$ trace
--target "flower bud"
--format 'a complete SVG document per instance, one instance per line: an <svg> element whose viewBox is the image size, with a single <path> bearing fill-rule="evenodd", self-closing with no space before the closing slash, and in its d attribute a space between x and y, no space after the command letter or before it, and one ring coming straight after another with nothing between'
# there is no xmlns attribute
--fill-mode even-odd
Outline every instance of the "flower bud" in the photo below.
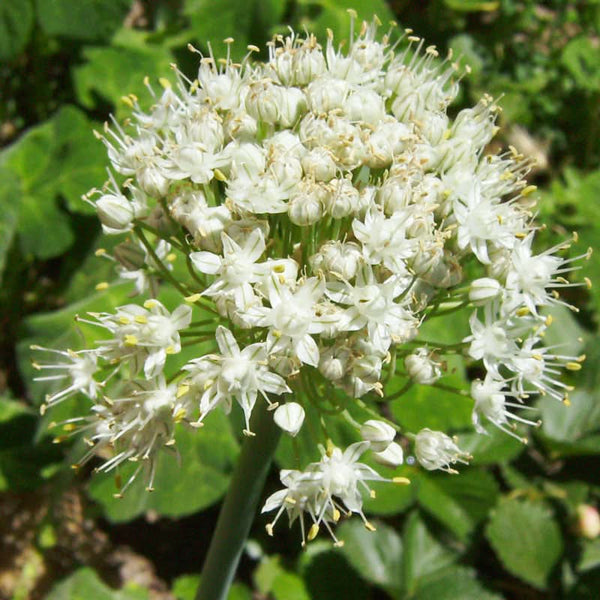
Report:
<svg viewBox="0 0 600 600"><path fill-rule="evenodd" d="M372 450L376 452L382 452L387 449L389 445L393 442L396 432L394 428L385 422L378 420L368 420L361 426L360 433L363 440L370 442Z"/></svg>
<svg viewBox="0 0 600 600"><path fill-rule="evenodd" d="M127 270L132 271L142 268L146 262L146 253L142 247L130 241L126 241L119 244L114 248L113 253L114 258Z"/></svg>
<svg viewBox="0 0 600 600"><path fill-rule="evenodd" d="M581 504L577 508L577 529L580 535L588 539L594 539L600 536L600 515L597 509L591 505Z"/></svg>
<svg viewBox="0 0 600 600"><path fill-rule="evenodd" d="M274 421L280 428L288 433L293 437L297 435L301 428L305 417L305 411L300 404L293 402L288 402L285 404L280 406L275 410L274 417Z"/></svg>
<svg viewBox="0 0 600 600"><path fill-rule="evenodd" d="M109 194L105 194L98 199L95 204L97 212L105 233L112 234L121 233L130 229L132 225L132 222L136 215L134 207L130 201L123 195Z"/></svg>
<svg viewBox="0 0 600 600"><path fill-rule="evenodd" d="M441 375L441 365L432 359L427 349L423 348L419 348L412 354L406 356L404 360L408 375L417 383L426 385L430 385L439 379Z"/></svg>
<svg viewBox="0 0 600 600"><path fill-rule="evenodd" d="M324 148L315 148L306 154L302 159L302 166L306 175L313 177L317 181L322 181L327 182L335 177L337 167L332 157L331 152Z"/></svg>
<svg viewBox="0 0 600 600"><path fill-rule="evenodd" d="M373 455L374 460L382 465L394 468L402 464L404 459L402 446L395 442L391 442L386 449L380 452L374 452Z"/></svg>
<svg viewBox="0 0 600 600"><path fill-rule="evenodd" d="M501 285L496 279L485 277L483 278L479 278L472 282L469 292L469 300L476 306L482 306L497 298L501 291Z"/></svg>
<svg viewBox="0 0 600 600"><path fill-rule="evenodd" d="M334 346L322 352L321 355L318 370L328 379L332 381L337 381L343 377L347 369L350 356L350 352L347 348Z"/></svg>

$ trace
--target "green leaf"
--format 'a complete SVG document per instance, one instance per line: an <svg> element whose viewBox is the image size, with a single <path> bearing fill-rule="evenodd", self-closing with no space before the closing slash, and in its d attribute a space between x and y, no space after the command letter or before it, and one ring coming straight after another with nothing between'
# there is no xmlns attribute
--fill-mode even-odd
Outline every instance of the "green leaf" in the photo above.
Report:
<svg viewBox="0 0 600 600"><path fill-rule="evenodd" d="M200 581L200 575L183 575L174 580L172 589L172 593L177 600L195 600ZM248 587L239 583L233 583L227 595L227 600L252 600L252 594Z"/></svg>
<svg viewBox="0 0 600 600"><path fill-rule="evenodd" d="M461 433L460 438L460 448L473 456L473 458L470 462L471 465L487 465L505 463L514 459L522 453L526 447L525 444L508 435L493 425L487 424L488 435L483 435L475 432L469 433Z"/></svg>
<svg viewBox="0 0 600 600"><path fill-rule="evenodd" d="M375 14L384 25L383 30L389 21L394 20L394 16L385 0L364 0L358 4L355 0L299 0L297 4L301 17L301 23L307 27L309 31L316 35L321 43L325 43L328 28L332 30L338 43L347 38L350 30L350 18L348 14L349 9L355 10L358 14L358 23L355 27L355 31L360 28L360 23L363 19L371 23Z"/></svg>
<svg viewBox="0 0 600 600"><path fill-rule="evenodd" d="M19 239L23 252L44 259L59 255L69 247L74 239L70 228L68 214L57 206L57 201L62 197L69 209L76 212L91 213L94 209L80 199L93 186L102 184L106 178L105 164L106 160L103 145L93 139L92 126L83 113L71 106L65 106L47 122L31 129L14 144L0 155L0 166L9 169L20 177L22 193L18 229Z"/></svg>
<svg viewBox="0 0 600 600"><path fill-rule="evenodd" d="M227 45L222 41L227 38L234 38L231 46L232 58L239 60L247 53L247 45L252 44L260 47L270 36L270 28L280 22L286 8L286 0L268 0L264 1L252 0L245 2L238 0L219 0L219 5L216 11L213 0L184 0L184 12L191 22L191 29L199 43L206 49L209 43L216 58L225 57L227 53Z"/></svg>
<svg viewBox="0 0 600 600"><path fill-rule="evenodd" d="M76 0L36 0L36 5L38 21L44 32L52 36L58 35L80 40L104 40L109 38L116 29L120 26L131 7L131 0Z"/></svg>
<svg viewBox="0 0 600 600"><path fill-rule="evenodd" d="M404 552L403 568L405 588L408 593L412 594L419 588L426 577L452 564L456 559L456 554L447 549L432 536L416 511L409 516L405 525L403 534Z"/></svg>
<svg viewBox="0 0 600 600"><path fill-rule="evenodd" d="M148 598L148 591L133 585L127 586L123 589L118 591L108 587L102 582L91 568L81 568L67 578L55 585L46 597L46 600L64 600L68 598L70 600L144 600Z"/></svg>
<svg viewBox="0 0 600 600"><path fill-rule="evenodd" d="M131 114L131 109L121 99L129 94L133 94L138 97L142 108L147 108L152 104L153 100L144 83L144 79L147 75L151 81L161 78L169 78L173 72L169 65L173 62L172 54L166 49L160 46L145 45L140 47L89 47L82 50L85 63L74 69L74 84L77 97L83 106L92 109L98 105L98 97L109 101L117 110L116 116L120 119ZM162 93L159 86L156 93Z"/></svg>
<svg viewBox="0 0 600 600"><path fill-rule="evenodd" d="M565 47L561 57L561 61L577 84L581 88L592 91L596 91L600 90L600 50L587 35L583 35L571 40Z"/></svg>
<svg viewBox="0 0 600 600"><path fill-rule="evenodd" d="M381 587L394 596L401 590L403 585L402 574L402 564L403 550L401 538L392 528L382 523L374 523L377 531L369 532L358 519L353 519L339 526L339 539L344 541L342 552L349 562L366 581Z"/></svg>
<svg viewBox="0 0 600 600"><path fill-rule="evenodd" d="M450 9L462 12L488 12L497 10L500 6L500 0L444 0L444 4Z"/></svg>
<svg viewBox="0 0 600 600"><path fill-rule="evenodd" d="M363 600L368 596L367 584L359 577L343 555L328 542L322 541L316 541L307 545L300 558L300 569L311 598L321 600ZM330 576L335 573L335 577Z"/></svg>
<svg viewBox="0 0 600 600"><path fill-rule="evenodd" d="M6 0L0 4L0 61L5 61L19 55L25 47L29 40L33 24L34 18L33 8L30 0Z"/></svg>
<svg viewBox="0 0 600 600"><path fill-rule="evenodd" d="M206 418L206 426L195 432L180 427L176 434L176 447L180 456L180 461L163 451L158 458L154 487L155 491L147 493L143 471L121 499L112 497L116 490L113 473L95 475L92 479L89 490L90 496L102 505L106 517L113 522L128 521L151 509L164 516L177 517L197 512L218 501L226 491L238 452L238 446L232 434L228 418L220 411L214 411ZM127 465L122 471L123 482L127 480L135 465Z"/></svg>
<svg viewBox="0 0 600 600"><path fill-rule="evenodd" d="M582 572L594 569L600 566L600 539L592 540L584 540L582 552L577 568L578 571Z"/></svg>
<svg viewBox="0 0 600 600"><path fill-rule="evenodd" d="M20 179L13 173L7 169L0 168L0 206L2 206L2 211L0 214L0 281L1 281L6 261L6 256L12 242L17 227L21 192Z"/></svg>
<svg viewBox="0 0 600 600"><path fill-rule="evenodd" d="M279 557L275 556L264 559L257 568L254 574L254 579L257 587L260 592L265 595L269 594L274 597L274 600L311 600L303 581L299 576L284 569L280 564Z"/></svg>
<svg viewBox="0 0 600 600"><path fill-rule="evenodd" d="M547 507L543 504L515 499L509 499L501 502L492 513L486 531L486 537L507 570L537 588L545 589L550 573L562 553L563 543L559 527Z"/></svg>
<svg viewBox="0 0 600 600"><path fill-rule="evenodd" d="M590 391L584 389L573 392L570 398L571 402L569 406L550 398L543 398L539 404L542 416L542 430L545 435L554 440L568 442L576 442L583 439L600 427L600 405L595 394Z"/></svg>
<svg viewBox="0 0 600 600"><path fill-rule="evenodd" d="M482 586L476 578L475 571L471 569L460 566L455 566L451 568L439 571L425 581L412 598L414 600L502 600L502 596L491 592Z"/></svg>
<svg viewBox="0 0 600 600"><path fill-rule="evenodd" d="M469 468L455 477L444 473L422 473L413 483L417 488L417 499L421 507L441 522L460 539L465 541L473 530L478 522L485 518L490 508L495 504L498 492L498 486L492 475L483 469Z"/></svg>

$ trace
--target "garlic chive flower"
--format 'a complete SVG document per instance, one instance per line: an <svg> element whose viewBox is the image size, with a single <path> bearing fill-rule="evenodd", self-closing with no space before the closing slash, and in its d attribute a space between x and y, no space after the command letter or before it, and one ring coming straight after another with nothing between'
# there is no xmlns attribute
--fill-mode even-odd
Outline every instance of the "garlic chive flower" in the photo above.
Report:
<svg viewBox="0 0 600 600"><path fill-rule="evenodd" d="M357 515L372 529L362 507L371 481L407 481L384 476L367 464L370 460L395 470L410 450L424 469L450 472L470 458L445 431L408 432L377 415L395 413L381 407L420 385L452 390L472 401L474 430L483 434L488 422L520 440L526 439L525 427L539 424L519 416L532 397L544 396L567 403L571 388L562 373L580 369L585 357L569 355L543 342L552 320L543 309L554 304L570 305L560 295L563 288L591 283L570 281L590 251L570 258L565 254L577 235L546 250L538 246L534 188L526 180L532 162L513 149L494 154L498 103L487 94L472 108L449 112L463 76L455 62L407 30L382 33L378 20L356 27L351 10L352 28L346 42L329 33L326 40L294 32L269 41L267 62L255 61L255 45L240 61L200 53L198 70L191 78L174 68L175 83L160 79L161 90L145 80L153 105L145 111L134 95L124 96L133 114L123 125L113 119L97 137L106 145L110 166L108 184L84 197L96 210L105 233L123 238L97 254L115 262L117 278L130 282L142 299L77 318L96 327L98 337L81 350L34 349L45 354L34 365L49 408L78 394L89 398L89 414L64 422L62 440L79 431L90 447L79 463L96 458L104 461L98 469L117 473L129 462L136 466L119 493L123 493L140 473L152 489L159 453L176 450L178 427L209 428L212 410L241 410L246 436L258 401L265 404L276 425L291 435L321 447L321 460L281 472L282 489L267 499L263 512L276 511L268 532L285 512L290 522L299 521L304 544L325 527L337 544L334 526L344 516ZM455 388L455 380L446 379L449 360L458 356L482 374L468 389ZM431 339L429 321L448 322L458 310L465 329L451 341ZM356 434L353 440L329 438L340 430L334 420L343 419Z"/></svg>

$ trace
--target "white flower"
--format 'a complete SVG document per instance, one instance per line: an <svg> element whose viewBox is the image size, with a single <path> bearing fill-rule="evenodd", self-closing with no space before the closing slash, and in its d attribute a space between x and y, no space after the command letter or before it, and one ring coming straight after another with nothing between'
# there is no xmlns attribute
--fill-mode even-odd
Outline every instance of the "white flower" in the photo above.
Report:
<svg viewBox="0 0 600 600"><path fill-rule="evenodd" d="M301 405L295 402L287 402L276 409L273 417L276 424L282 429L294 437L299 433L305 418L305 412Z"/></svg>
<svg viewBox="0 0 600 600"><path fill-rule="evenodd" d="M458 473L451 466L458 462L467 464L467 460L470 458L468 454L460 450L453 439L439 431L435 431L425 428L418 433L415 438L415 453L418 461L425 469L430 470L442 469L452 474Z"/></svg>
<svg viewBox="0 0 600 600"><path fill-rule="evenodd" d="M33 362L34 369L41 371L50 371L48 375L35 377L34 381L59 382L67 380L68 385L46 397L42 410L46 411L44 407L54 405L76 394L81 393L93 400L97 397L99 389L104 385L93 379L99 368L97 363L98 355L95 350L87 350L75 352L71 350L64 351L45 348L34 344L30 350L42 351L57 355L61 360L55 363L43 363Z"/></svg>
<svg viewBox="0 0 600 600"><path fill-rule="evenodd" d="M202 295L213 296L231 292L237 307L242 308L248 304L246 299L254 294L251 285L260 279L259 267L255 264L265 250L265 243L263 235L260 229L254 229L246 239L243 246L237 243L225 233L221 235L223 250L223 257L209 252L195 252L190 254L190 258L196 268L201 272L217 276L216 281L203 291Z"/></svg>
<svg viewBox="0 0 600 600"><path fill-rule="evenodd" d="M191 321L191 307L182 304L171 313L157 300L147 300L142 307L132 304L119 307L116 314L102 313L89 313L96 319L97 323L109 330L115 339L104 340L98 348L98 354L106 358L118 360L129 359L134 375L143 367L147 380L157 376L162 372L167 355L178 353L181 348L179 330L187 328Z"/></svg>
<svg viewBox="0 0 600 600"><path fill-rule="evenodd" d="M238 343L229 329L219 325L216 330L215 336L221 355L210 355L196 359L184 366L184 370L190 374L189 392L202 394L199 401L200 413L199 422L220 403L229 412L232 400L236 400L244 412L246 425L245 434L251 435L249 420L259 392L269 405L273 405L267 394L280 395L291 391L282 377L270 371L266 366L267 351L264 343L252 344L240 350Z"/></svg>
<svg viewBox="0 0 600 600"><path fill-rule="evenodd" d="M506 385L506 381L494 381L488 374L483 381L477 379L472 382L471 389L471 395L475 402L472 415L473 424L479 433L486 433L480 422L480 416L487 418L492 424L520 441L526 442L528 440L519 436L514 432L514 426L509 425L509 419L536 427L541 423L524 419L509 412L508 408L531 408L519 403L506 401L506 395L514 395L509 392L502 392Z"/></svg>

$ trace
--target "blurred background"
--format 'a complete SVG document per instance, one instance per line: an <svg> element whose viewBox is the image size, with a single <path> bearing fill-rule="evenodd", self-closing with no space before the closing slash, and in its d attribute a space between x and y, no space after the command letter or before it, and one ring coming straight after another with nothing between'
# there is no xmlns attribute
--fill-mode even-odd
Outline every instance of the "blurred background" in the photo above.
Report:
<svg viewBox="0 0 600 600"><path fill-rule="evenodd" d="M48 423L78 413L77 401L43 419L37 411L48 388L32 381L30 343L62 348L79 343L72 319L76 313L123 304L131 292L131 284L104 285L116 278L111 262L96 257L100 230L93 208L81 200L82 194L106 180L106 150L91 134L112 114L123 120L130 110L120 98L132 92L146 105L151 104L142 80L173 79L172 62L194 80L198 57L187 50L188 41L206 52L209 39L215 56L224 55L223 38L234 37L233 54L242 58L249 43L260 46L289 25L324 36L329 27L342 39L348 31L348 8L358 9L359 18L398 22L472 69L452 110L474 104L485 91L501 100L499 146L512 146L538 161L529 181L540 188L539 218L549 226L540 237L547 248L578 231L579 241L569 252L582 254L600 238L600 1L535 0L98 0L2 0L0 10L0 599L192 599L204 556L240 442L225 418L216 417L204 436L178 438L184 465L162 461L153 495L135 486L122 501L113 499L113 478L68 469L82 450L76 443L52 444ZM421 388L391 409L400 424L414 430L425 426L457 433L476 459L457 476L419 472L407 465L402 473L414 480L410 488L381 488L365 510L376 519L376 534L350 522L340 526L345 548L333 551L330 541L316 541L302 552L296 527L269 539L257 518L230 600L324 600L415 599L419 600L582 599L600 598L600 350L597 340L600 286L574 288L564 296L581 311L559 310L548 339L565 343L569 354L588 354L584 369L569 382L577 386L570 408L545 399L538 402L542 424L526 447L497 431L486 437L474 436L470 422L471 399ZM589 277L600 285L600 254L596 253L573 278ZM277 457L285 465L292 449L283 444ZM265 494L278 487L275 468ZM455 327L446 323L439 339Z"/></svg>

